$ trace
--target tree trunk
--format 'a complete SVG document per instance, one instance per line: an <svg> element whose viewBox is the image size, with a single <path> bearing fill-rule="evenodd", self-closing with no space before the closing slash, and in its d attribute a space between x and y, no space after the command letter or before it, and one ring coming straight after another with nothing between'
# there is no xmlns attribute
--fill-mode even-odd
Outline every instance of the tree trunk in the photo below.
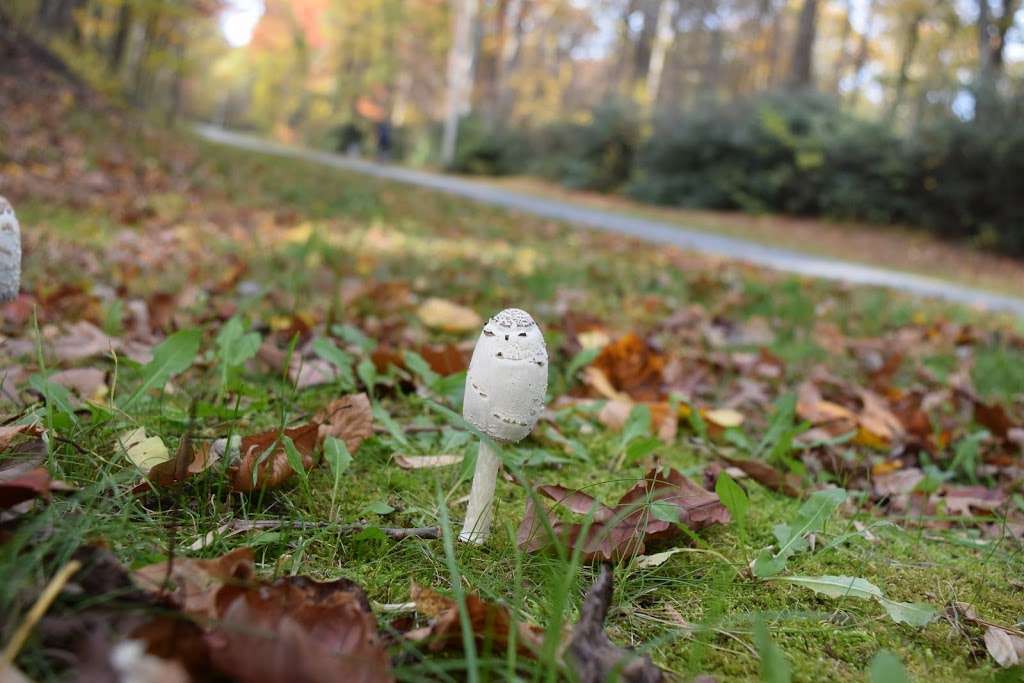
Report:
<svg viewBox="0 0 1024 683"><path fill-rule="evenodd" d="M813 54L817 28L817 16L818 0L805 0L800 14L798 31L793 53L790 70L789 86L794 89L805 89L813 87Z"/></svg>
<svg viewBox="0 0 1024 683"><path fill-rule="evenodd" d="M920 24L924 17L922 13L913 15L908 26L905 44L898 69L894 95L889 112L889 119L894 118L903 100L908 79L908 72L918 44Z"/></svg>
<svg viewBox="0 0 1024 683"><path fill-rule="evenodd" d="M441 157L443 165L450 165L454 159L458 132L459 119L466 112L468 105L468 90L472 80L473 60L473 48L472 31L477 11L477 0L453 0L453 8L455 12L452 45L449 52L447 74L447 96L445 122L442 142Z"/></svg>
<svg viewBox="0 0 1024 683"><path fill-rule="evenodd" d="M852 29L850 17L852 6L852 0L846 0L843 24L841 36L839 42L839 50L834 69L832 87L832 91L838 95L843 76L848 59L847 43Z"/></svg>
<svg viewBox="0 0 1024 683"><path fill-rule="evenodd" d="M676 9L676 0L661 0L657 20L656 33L648 69L646 83L646 101L653 111L655 107L660 87L666 56L675 36L675 29L674 25Z"/></svg>
<svg viewBox="0 0 1024 683"><path fill-rule="evenodd" d="M110 45L108 56L108 68L111 73L118 73L123 63L129 32L132 22L132 13L131 0L123 0L118 13L117 22L117 28Z"/></svg>

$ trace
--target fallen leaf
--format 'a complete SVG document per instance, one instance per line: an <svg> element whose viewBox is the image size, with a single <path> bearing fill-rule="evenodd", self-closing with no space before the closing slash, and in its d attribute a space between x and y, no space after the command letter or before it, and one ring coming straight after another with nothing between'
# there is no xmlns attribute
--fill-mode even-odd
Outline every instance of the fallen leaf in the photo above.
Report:
<svg viewBox="0 0 1024 683"><path fill-rule="evenodd" d="M481 326L483 322L480 316L473 310L445 299L437 298L429 298L420 305L417 310L417 315L423 324L430 328L452 333L463 333L475 330Z"/></svg>
<svg viewBox="0 0 1024 683"><path fill-rule="evenodd" d="M232 679L244 683L274 683L287 680L313 683L343 681L355 683L389 683L394 680L390 661L379 636L377 623L364 592L359 586L345 579L320 583L300 576L282 578L268 584L246 585L226 585L216 593L215 600L219 622L207 637L213 666Z"/></svg>
<svg viewBox="0 0 1024 683"><path fill-rule="evenodd" d="M736 458L720 453L720 458L729 464L740 469L747 475L767 488L798 498L803 494L800 476L794 473L785 473L762 461L749 459Z"/></svg>
<svg viewBox="0 0 1024 683"><path fill-rule="evenodd" d="M488 648L490 652L503 655L507 650L511 632L515 631L517 652L525 657L536 657L543 643L543 630L533 625L515 621L505 607L486 602L474 594L467 594L465 600L472 632L478 648ZM413 584L411 596L418 612L432 618L427 627L406 632L404 636L411 641L425 644L430 651L437 652L462 649L461 622L457 602L428 588Z"/></svg>
<svg viewBox="0 0 1024 683"><path fill-rule="evenodd" d="M153 466L150 470L148 476L149 481L160 486L171 486L187 479L191 476L204 471L220 460L221 452L215 449L208 443L196 447L190 434L186 434L181 440L174 457L165 462Z"/></svg>
<svg viewBox="0 0 1024 683"><path fill-rule="evenodd" d="M109 336L93 324L85 320L80 320L66 328L63 334L55 338L51 342L54 354L60 362L73 362L99 355L103 355L120 349L120 341Z"/></svg>
<svg viewBox="0 0 1024 683"><path fill-rule="evenodd" d="M557 505L579 515L592 515L593 523L584 531L584 523L567 522L551 517L550 512L535 505L533 496L527 497L526 512L517 534L517 544L522 550L535 551L548 547L554 541L580 550L585 561L611 561L643 553L646 541L674 539L681 534L679 524L696 531L712 524L729 522L729 514L716 495L696 485L676 470L670 470L664 475L656 468L645 474L644 479L621 497L615 507L606 506L587 494L559 486L539 486L535 492L555 501ZM547 533L550 526L554 539Z"/></svg>
<svg viewBox="0 0 1024 683"><path fill-rule="evenodd" d="M147 437L145 427L141 427L124 433L118 439L118 444L128 459L147 475L154 466L167 462L171 457L169 451L159 436Z"/></svg>
<svg viewBox="0 0 1024 683"><path fill-rule="evenodd" d="M39 497L48 498L51 490L51 477L45 467L37 467L26 471L0 472L0 509L6 509L28 500Z"/></svg>
<svg viewBox="0 0 1024 683"><path fill-rule="evenodd" d="M395 463L403 469L417 469L445 467L461 463L465 457L461 455L435 455L415 456L411 455L397 454L394 458Z"/></svg>
<svg viewBox="0 0 1024 683"><path fill-rule="evenodd" d="M587 369L585 378L592 374L591 369L600 371L608 381L615 395L622 393L637 401L655 401L663 399L663 371L666 365L666 358L636 334L629 333L605 346ZM605 398L615 398L605 394Z"/></svg>
<svg viewBox="0 0 1024 683"><path fill-rule="evenodd" d="M354 454L362 442L373 435L373 416L372 409L368 396L364 393L344 396L333 401L313 419L319 425L318 438L320 442L329 436L344 441L349 452Z"/></svg>
<svg viewBox="0 0 1024 683"><path fill-rule="evenodd" d="M1000 666L1007 667L1015 666L1024 661L1024 639L1011 633L1004 629L994 625L989 625L984 634L984 643L989 654Z"/></svg>
<svg viewBox="0 0 1024 683"><path fill-rule="evenodd" d="M131 577L136 586L147 593L165 597L189 616L204 619L216 619L219 615L216 603L217 592L226 585L244 582L252 579L254 575L254 556L251 549L239 548L219 558L209 560L178 557L144 567L134 572Z"/></svg>
<svg viewBox="0 0 1024 683"><path fill-rule="evenodd" d="M283 437L290 438L299 454L304 468L308 470L315 464L313 456L318 444L318 432L322 426L315 421L305 425L280 431L276 429L243 438L240 447L240 461L231 467L229 474L232 488L237 491L250 492L275 488L281 486L291 479L295 472L289 461Z"/></svg>
<svg viewBox="0 0 1024 683"><path fill-rule="evenodd" d="M42 435L42 430L38 425L32 424L16 424L12 425L6 425L0 426L0 451L7 450L16 438L20 435L38 437Z"/></svg>
<svg viewBox="0 0 1024 683"><path fill-rule="evenodd" d="M108 392L108 388L105 382L106 374L103 370L95 368L75 368L54 373L47 378L49 381L69 389L85 400L97 401L102 399Z"/></svg>
<svg viewBox="0 0 1024 683"><path fill-rule="evenodd" d="M658 683L664 679L663 671L655 665L648 655L640 655L631 650L615 645L608 637L604 627L613 595L612 570L606 565L602 565L599 575L585 597L580 609L580 617L573 629L567 649L567 659L571 665L576 679L581 683L603 683L610 680L625 681L631 683Z"/></svg>
<svg viewBox="0 0 1024 683"><path fill-rule="evenodd" d="M872 486L874 493L878 498L911 493L925 477L921 469L913 467L872 475Z"/></svg>

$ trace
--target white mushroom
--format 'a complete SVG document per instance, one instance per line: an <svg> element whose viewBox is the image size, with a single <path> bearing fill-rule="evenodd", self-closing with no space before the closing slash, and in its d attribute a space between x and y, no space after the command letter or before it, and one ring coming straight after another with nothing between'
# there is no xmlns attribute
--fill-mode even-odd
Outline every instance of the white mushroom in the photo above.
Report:
<svg viewBox="0 0 1024 683"><path fill-rule="evenodd" d="M464 396L463 414L465 419L490 438L503 443L516 443L530 433L543 410L548 378L548 359L543 335L530 315L519 309L505 309L486 322L476 345L468 370ZM489 439L483 439L480 443L467 511L460 540L482 544L489 534L493 511L493 499L500 462Z"/></svg>
<svg viewBox="0 0 1024 683"><path fill-rule="evenodd" d="M0 196L0 301L7 301L17 296L20 288L21 266L21 244L20 227L12 206L4 197Z"/></svg>

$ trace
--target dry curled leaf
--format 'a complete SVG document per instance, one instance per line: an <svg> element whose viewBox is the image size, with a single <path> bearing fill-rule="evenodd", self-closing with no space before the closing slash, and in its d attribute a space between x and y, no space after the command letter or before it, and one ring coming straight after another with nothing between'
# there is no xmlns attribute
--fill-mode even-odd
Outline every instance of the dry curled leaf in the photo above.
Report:
<svg viewBox="0 0 1024 683"><path fill-rule="evenodd" d="M206 637L214 667L232 679L244 683L276 683L280 681L320 682L387 683L394 680L389 659L378 633L377 623L364 592L359 586L345 579L319 583L302 576L282 578L268 584L225 586L216 595L217 627Z"/></svg>
<svg viewBox="0 0 1024 683"><path fill-rule="evenodd" d="M438 455L424 455L418 456L398 454L393 457L395 462L401 469L413 469L436 468L449 466L461 463L463 460L463 456L450 454Z"/></svg>
<svg viewBox="0 0 1024 683"><path fill-rule="evenodd" d="M792 497L801 497L803 492L800 477L794 473L785 473L762 461L756 460L736 458L721 453L720 458L729 464L740 469L747 475L767 488L784 493Z"/></svg>
<svg viewBox="0 0 1024 683"><path fill-rule="evenodd" d="M507 650L510 634L515 630L517 650L521 656L535 657L540 650L543 640L543 630L533 625L516 621L505 607L487 602L472 593L466 596L466 605L471 626L478 648L487 649L493 653L503 653ZM461 623L457 604L454 600L428 588L413 583L411 597L419 613L432 618L428 626L406 632L403 636L414 642L425 644L433 653L462 648Z"/></svg>
<svg viewBox="0 0 1024 683"><path fill-rule="evenodd" d="M219 558L209 560L178 557L141 568L132 574L132 580L137 587L148 593L168 598L174 605L191 617L214 619L218 616L215 602L218 591L224 586L248 581L254 577L254 556L251 549L239 548Z"/></svg>
<svg viewBox="0 0 1024 683"><path fill-rule="evenodd" d="M333 401L322 411L316 415L314 422L319 424L318 439L321 443L328 436L344 441L349 452L354 453L363 441L373 435L373 416L372 409L368 396L364 393L344 396Z"/></svg>
<svg viewBox="0 0 1024 683"><path fill-rule="evenodd" d="M600 371L607 379L614 391L624 393L634 400L645 401L656 401L663 398L663 371L666 365L666 358L649 344L634 333L629 333L604 347L592 363L590 367Z"/></svg>
<svg viewBox="0 0 1024 683"><path fill-rule="evenodd" d="M696 531L714 523L728 523L729 515L717 495L698 486L673 468L663 475L657 468L646 473L644 479L623 495L614 507L607 506L585 493L558 486L539 486L535 493L555 501L557 506L579 515L592 515L592 522L588 527L582 522L563 522L535 504L533 496L527 498L525 515L517 534L517 543L522 550L535 551L549 547L554 541L580 550L585 561L615 560L644 552L646 542L672 540L680 534L679 524Z"/></svg>
<svg viewBox="0 0 1024 683"><path fill-rule="evenodd" d="M306 425L281 431L273 430L243 438L240 447L240 460L229 471L231 485L236 491L247 492L276 488L286 483L295 473L289 461L284 438L288 437L292 442L301 459L303 468L309 470L315 463L314 456L318 443L318 435L321 425L314 421Z"/></svg>

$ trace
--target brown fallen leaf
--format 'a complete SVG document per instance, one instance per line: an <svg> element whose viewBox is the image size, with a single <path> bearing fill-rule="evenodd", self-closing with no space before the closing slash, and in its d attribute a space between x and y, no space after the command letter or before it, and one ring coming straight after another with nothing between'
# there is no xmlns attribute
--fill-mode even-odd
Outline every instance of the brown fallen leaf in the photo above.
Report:
<svg viewBox="0 0 1024 683"><path fill-rule="evenodd" d="M1013 422L1004 407L997 404L990 404L974 399L973 404L973 420L987 429L997 438L1004 441L1008 441L1009 434L1012 429L1022 427Z"/></svg>
<svg viewBox="0 0 1024 683"><path fill-rule="evenodd" d="M121 344L120 340L110 337L93 324L85 320L80 320L66 328L63 334L55 338L51 342L54 354L60 362L73 362L119 350Z"/></svg>
<svg viewBox="0 0 1024 683"><path fill-rule="evenodd" d="M349 452L354 454L363 441L373 435L373 416L372 409L368 396L364 393L344 396L331 402L325 409L316 415L314 422L319 424L318 441L322 442L326 437L330 436L344 441Z"/></svg>
<svg viewBox="0 0 1024 683"><path fill-rule="evenodd" d="M862 402L862 408L858 418L859 429L854 441L861 444L881 450L888 450L895 444L905 439L905 430L902 424L882 397L868 390L860 390L859 395Z"/></svg>
<svg viewBox="0 0 1024 683"><path fill-rule="evenodd" d="M364 592L359 586L345 579L321 583L301 576L282 578L268 584L225 586L218 591L215 599L219 622L207 639L214 667L232 679L244 683L276 683L280 681L376 683L388 683L394 680L390 661L379 636L377 623Z"/></svg>
<svg viewBox="0 0 1024 683"><path fill-rule="evenodd" d="M678 420L667 402L647 402L642 404L650 408L652 425L658 437L666 443L672 443L676 436L678 428ZM607 401L598 414L598 420L605 426L611 429L620 430L624 427L633 408L637 404L629 400L619 400Z"/></svg>
<svg viewBox="0 0 1024 683"><path fill-rule="evenodd" d="M540 651L544 637L544 631L536 626L516 621L505 607L484 601L475 594L468 594L466 598L466 605L473 634L478 648L497 654L507 651L510 634L515 630L517 651L524 657L536 657ZM411 597L419 613L432 618L428 626L408 631L402 635L410 641L423 644L432 652L448 651L462 649L461 622L457 604L453 599L414 583L411 590Z"/></svg>
<svg viewBox="0 0 1024 683"><path fill-rule="evenodd" d="M990 514L1002 506L1008 499L1006 492L999 489L990 489L979 485L967 486L947 484L943 486L937 494L933 495L933 500L944 502L947 513L957 515L970 516L974 514Z"/></svg>
<svg viewBox="0 0 1024 683"><path fill-rule="evenodd" d="M434 297L426 300L417 308L417 315L422 323L430 328L452 333L463 333L475 330L483 324L482 318L473 310L455 303L448 300Z"/></svg>
<svg viewBox="0 0 1024 683"><path fill-rule="evenodd" d="M34 424L15 424L0 426L0 451L4 451L8 449L13 442L20 436L39 438L43 432L42 428Z"/></svg>
<svg viewBox="0 0 1024 683"><path fill-rule="evenodd" d="M152 467L147 475L148 481L161 486L171 486L181 482L196 474L201 473L219 461L220 452L212 447L210 443L205 443L198 446L194 443L190 434L186 434L181 440L175 455L172 459Z"/></svg>
<svg viewBox="0 0 1024 683"><path fill-rule="evenodd" d="M276 429L243 438L240 447L240 461L230 468L229 475L232 488L237 491L246 492L276 488L286 483L295 473L289 461L283 439L284 435L290 438L301 458L303 467L308 470L315 465L314 455L319 442L318 433L322 426L315 421L305 425L280 431Z"/></svg>
<svg viewBox="0 0 1024 683"><path fill-rule="evenodd" d="M395 462L401 469L413 469L436 468L449 466L461 463L465 457L461 455L452 455L448 454L440 455L426 455L418 456L398 454L393 457Z"/></svg>
<svg viewBox="0 0 1024 683"><path fill-rule="evenodd" d="M663 385L663 374L666 364L666 358L649 344L634 333L629 333L605 346L589 367L600 371L608 381L614 392L626 394L635 401L657 401L664 398ZM606 394L605 398L615 398Z"/></svg>
<svg viewBox="0 0 1024 683"><path fill-rule="evenodd" d="M23 502L36 498L48 498L51 490L51 477L45 467L38 467L25 471L16 472L11 476L4 476L4 473L0 473L0 509L10 508Z"/></svg>
<svg viewBox="0 0 1024 683"><path fill-rule="evenodd" d="M108 390L106 383L106 372L97 368L74 368L55 373L47 377L49 381L67 388L85 400L100 400L105 396Z"/></svg>
<svg viewBox="0 0 1024 683"><path fill-rule="evenodd" d="M986 649L992 658L1002 667L1009 667L1019 665L1024 659L1024 638L1014 634L1003 628L991 624L985 631L984 638Z"/></svg>
<svg viewBox="0 0 1024 683"><path fill-rule="evenodd" d="M579 548L585 561L612 561L644 552L646 542L672 540L681 534L679 524L696 531L714 523L728 523L729 515L716 494L706 491L672 468L664 475L656 468L645 474L644 479L622 496L614 507L606 506L587 494L559 486L539 486L535 493L556 501L556 505L580 515L593 514L593 521L584 534L584 524L579 522L564 522L551 516L549 511L537 507L532 496L527 498L525 515L517 534L517 543L520 548L531 552L549 547L554 540L572 548ZM549 526L554 535L553 540L548 532Z"/></svg>
<svg viewBox="0 0 1024 683"><path fill-rule="evenodd" d="M219 590L226 585L242 583L251 580L254 575L254 556L251 549L239 548L219 558L209 560L176 557L169 563L165 561L146 566L133 572L131 579L136 586L147 593L165 598L189 616L201 619L217 619L218 613L215 601Z"/></svg>
<svg viewBox="0 0 1024 683"><path fill-rule="evenodd" d="M573 629L567 650L567 659L580 683L603 683L612 679L629 683L660 683L664 678L662 670L654 664L648 655L640 655L631 650L615 645L608 637L604 627L613 595L613 584L612 571L608 565L602 565L600 574L584 599L580 609L580 618Z"/></svg>
<svg viewBox="0 0 1024 683"><path fill-rule="evenodd" d="M800 498L803 494L800 476L794 473L785 473L761 461L748 459L735 458L721 453L720 458L729 464L740 469L750 477L761 484L770 489L781 492L792 497Z"/></svg>
<svg viewBox="0 0 1024 683"><path fill-rule="evenodd" d="M891 496L908 494L912 492L925 476L922 470L916 467L911 467L872 475L872 486L875 496L882 498Z"/></svg>

